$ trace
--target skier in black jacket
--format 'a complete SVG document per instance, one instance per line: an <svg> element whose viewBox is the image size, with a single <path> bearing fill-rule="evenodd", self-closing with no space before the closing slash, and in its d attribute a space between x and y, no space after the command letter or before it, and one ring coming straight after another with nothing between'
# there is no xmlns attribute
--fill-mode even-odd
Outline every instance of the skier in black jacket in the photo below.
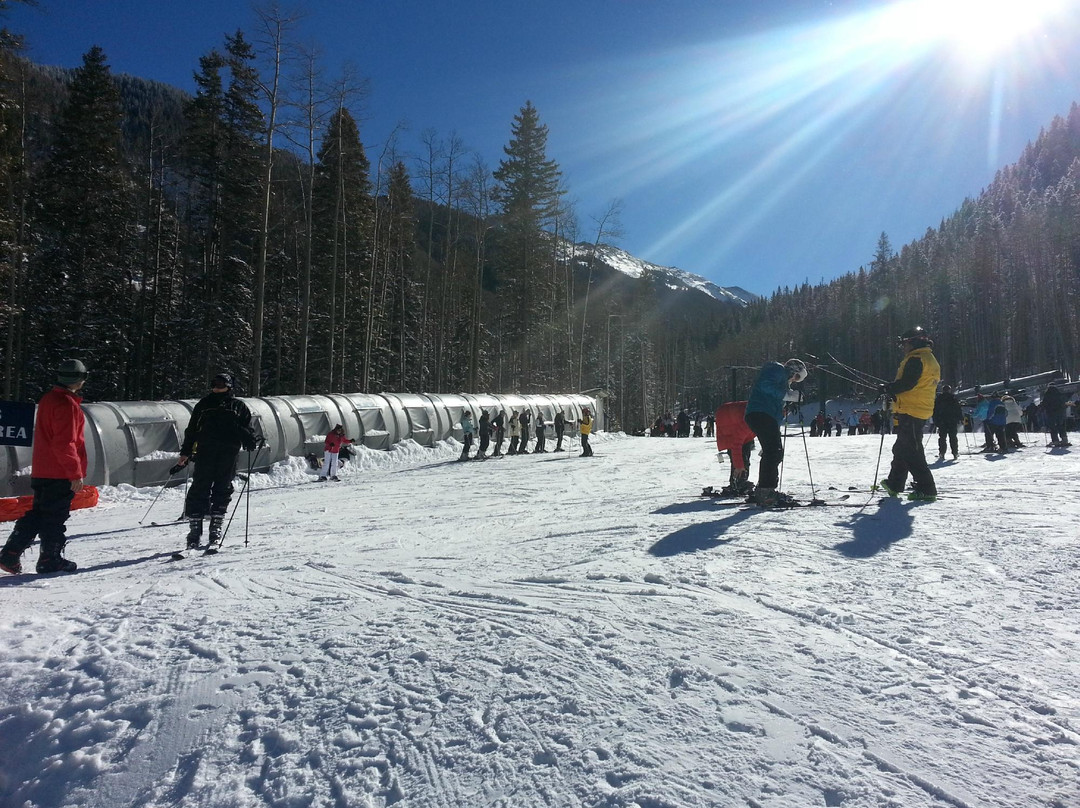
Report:
<svg viewBox="0 0 1080 808"><path fill-rule="evenodd" d="M188 548L198 548L202 534L204 517L210 515L209 545L221 543L224 521L233 491L232 481L236 474L238 453L241 448L251 452L256 446L251 414L246 405L233 395L233 377L227 373L219 373L211 382L211 392L196 404L184 436L177 468L183 468L191 459L196 463L184 511L189 519Z"/></svg>
<svg viewBox="0 0 1080 808"><path fill-rule="evenodd" d="M954 461L958 456L958 439L957 435L958 425L963 421L963 413L962 408L952 391L951 385L943 385L935 400L932 419L939 432L938 444L939 448L938 460L944 460L948 442Z"/></svg>
<svg viewBox="0 0 1080 808"><path fill-rule="evenodd" d="M1041 404L1050 438L1049 445L1053 448L1067 447L1071 445L1067 437L1065 421L1067 401L1067 397L1055 383L1050 382L1042 396Z"/></svg>
<svg viewBox="0 0 1080 808"><path fill-rule="evenodd" d="M493 432L494 448L492 457L500 457L503 455L502 450L502 445L505 435L505 413L500 409L491 420L491 428Z"/></svg>
<svg viewBox="0 0 1080 808"><path fill-rule="evenodd" d="M479 449L475 459L487 459L487 450L490 444L491 428L490 414L485 410L483 410L478 423L479 443Z"/></svg>

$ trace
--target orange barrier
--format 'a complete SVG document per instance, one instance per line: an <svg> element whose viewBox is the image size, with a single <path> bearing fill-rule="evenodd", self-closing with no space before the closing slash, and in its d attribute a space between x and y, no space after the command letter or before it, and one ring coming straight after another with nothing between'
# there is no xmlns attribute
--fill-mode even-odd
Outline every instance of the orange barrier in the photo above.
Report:
<svg viewBox="0 0 1080 808"><path fill-rule="evenodd" d="M0 522L17 520L31 509L33 501L33 495L14 497L15 498L0 498ZM74 496L71 506L71 510L94 507L98 504L99 496L98 489L94 486L85 486Z"/></svg>

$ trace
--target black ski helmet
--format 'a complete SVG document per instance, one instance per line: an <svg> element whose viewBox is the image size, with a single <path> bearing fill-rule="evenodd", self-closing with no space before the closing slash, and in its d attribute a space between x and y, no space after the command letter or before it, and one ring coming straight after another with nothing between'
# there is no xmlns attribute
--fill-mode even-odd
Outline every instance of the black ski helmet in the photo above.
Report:
<svg viewBox="0 0 1080 808"><path fill-rule="evenodd" d="M214 388L222 387L230 389L234 388L234 381L231 374L224 372L216 375L211 381L211 387Z"/></svg>
<svg viewBox="0 0 1080 808"><path fill-rule="evenodd" d="M932 347L934 343L925 329L921 326L916 326L902 333L898 340L901 344L910 343L916 348L919 348L928 346Z"/></svg>

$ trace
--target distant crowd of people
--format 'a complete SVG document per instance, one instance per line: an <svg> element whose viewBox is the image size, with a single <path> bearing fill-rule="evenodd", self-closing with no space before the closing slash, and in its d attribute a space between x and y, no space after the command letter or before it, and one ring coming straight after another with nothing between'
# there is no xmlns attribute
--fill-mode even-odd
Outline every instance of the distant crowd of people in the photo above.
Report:
<svg viewBox="0 0 1080 808"><path fill-rule="evenodd" d="M714 437L715 419L714 415L700 412L689 413L684 409L674 418L669 411L657 416L649 431L649 437L687 438L692 437Z"/></svg>
<svg viewBox="0 0 1080 808"><path fill-rule="evenodd" d="M474 424L471 412L467 410L462 414L463 447L459 460L482 460L510 455L547 453L548 424L542 411L536 413L535 423L531 412L525 408L520 412L512 409L508 415L501 410L490 412L482 411L478 424ZM554 452L564 452L563 443L569 429L580 437L581 457L592 457L593 453L589 439L592 431L593 421L589 407L583 407L581 418L576 423L561 410L556 411L550 425L555 441ZM479 445L476 454L472 454L473 437L478 437ZM503 444L508 436L509 440L507 452L502 451ZM529 444L531 437L536 439L530 452Z"/></svg>

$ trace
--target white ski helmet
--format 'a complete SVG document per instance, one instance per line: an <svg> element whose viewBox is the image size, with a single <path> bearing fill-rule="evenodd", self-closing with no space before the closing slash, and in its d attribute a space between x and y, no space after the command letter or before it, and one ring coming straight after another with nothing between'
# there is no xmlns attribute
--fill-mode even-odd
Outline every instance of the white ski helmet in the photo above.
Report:
<svg viewBox="0 0 1080 808"><path fill-rule="evenodd" d="M798 359L792 358L785 363L785 368L792 377L794 382L802 382L807 378L808 372L805 363Z"/></svg>

